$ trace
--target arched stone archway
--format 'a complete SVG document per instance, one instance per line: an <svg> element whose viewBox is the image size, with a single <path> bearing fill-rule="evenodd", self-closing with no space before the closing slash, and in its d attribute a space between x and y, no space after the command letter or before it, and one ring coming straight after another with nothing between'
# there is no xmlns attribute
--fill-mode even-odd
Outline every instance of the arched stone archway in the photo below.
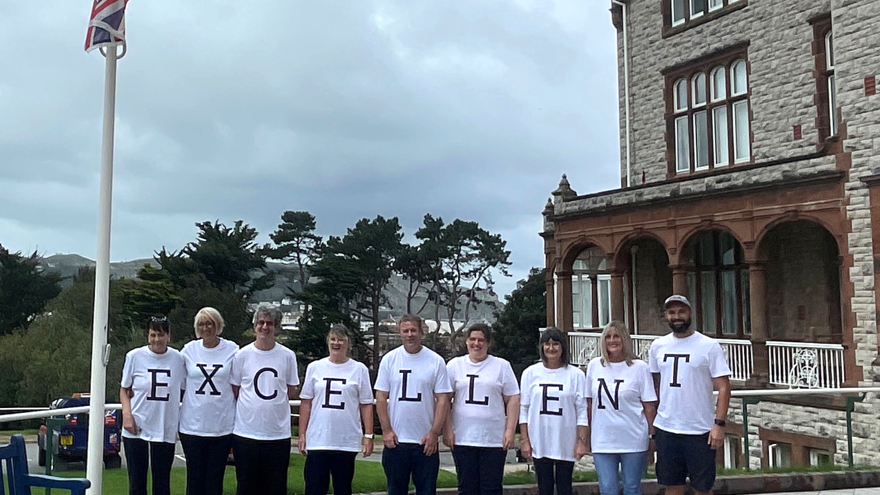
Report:
<svg viewBox="0 0 880 495"><path fill-rule="evenodd" d="M686 295L693 304L693 325L709 336L721 338L749 338L751 331L749 268L745 260L744 250L740 242L731 232L721 229L695 231L683 244L680 257L682 271L676 274L686 278L683 285L679 283L677 288L686 287Z"/></svg>
<svg viewBox="0 0 880 495"><path fill-rule="evenodd" d="M818 223L806 220L777 223L762 238L758 250L766 261L766 318L768 338L772 340L824 343L842 343L841 287L840 258L837 241L827 229Z"/></svg>
<svg viewBox="0 0 880 495"><path fill-rule="evenodd" d="M655 235L645 235L628 239L619 246L616 255L616 267L625 267L624 288L626 304L626 321L633 334L663 335L669 331L663 315L663 303L668 296L672 294L672 275L667 248Z"/></svg>

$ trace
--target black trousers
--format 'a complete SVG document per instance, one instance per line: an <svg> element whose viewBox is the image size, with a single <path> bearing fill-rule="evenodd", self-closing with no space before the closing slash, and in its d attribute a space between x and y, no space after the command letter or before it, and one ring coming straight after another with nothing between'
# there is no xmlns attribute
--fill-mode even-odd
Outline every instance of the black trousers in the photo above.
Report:
<svg viewBox="0 0 880 495"><path fill-rule="evenodd" d="M175 443L155 442L150 442L140 439L123 437L123 444L129 480L129 495L147 495L147 472L149 467L152 475L152 495L170 495L170 473L174 457Z"/></svg>
<svg viewBox="0 0 880 495"><path fill-rule="evenodd" d="M503 493L502 487L504 466L507 452L503 448L481 447L455 445L452 452L458 478L458 495L499 495Z"/></svg>
<svg viewBox="0 0 880 495"><path fill-rule="evenodd" d="M308 450L304 468L305 495L327 495L330 484L330 478L332 474L334 495L352 495L352 483L354 475L356 452L352 452L325 450Z"/></svg>
<svg viewBox="0 0 880 495"><path fill-rule="evenodd" d="M255 440L233 435L233 444L236 468L237 488L237 495L287 495L288 472L290 460L291 442L290 438L279 440Z"/></svg>
<svg viewBox="0 0 880 495"><path fill-rule="evenodd" d="M572 481L574 462L545 458L533 458L536 475L539 495L554 495L554 486L558 495L573 495Z"/></svg>
<svg viewBox="0 0 880 495"><path fill-rule="evenodd" d="M436 495L436 484L440 463L438 451L428 457L424 453L424 446L416 443L399 443L395 448L383 448L382 463L386 475L388 486L387 495L407 495L409 491L409 484L411 478L416 490L416 495Z"/></svg>
<svg viewBox="0 0 880 495"><path fill-rule="evenodd" d="M218 437L208 437L179 433L180 439L186 459L187 478L186 489L186 495L222 495L226 463L229 451L232 446L232 434Z"/></svg>

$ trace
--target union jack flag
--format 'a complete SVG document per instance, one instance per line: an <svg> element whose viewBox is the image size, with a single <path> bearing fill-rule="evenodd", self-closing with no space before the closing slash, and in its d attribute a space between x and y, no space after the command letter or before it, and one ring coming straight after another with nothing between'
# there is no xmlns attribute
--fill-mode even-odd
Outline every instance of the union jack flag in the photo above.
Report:
<svg viewBox="0 0 880 495"><path fill-rule="evenodd" d="M91 13L85 46L85 50L88 52L96 48L113 43L124 41L125 33L124 18L125 8L128 0L94 0L93 7Z"/></svg>

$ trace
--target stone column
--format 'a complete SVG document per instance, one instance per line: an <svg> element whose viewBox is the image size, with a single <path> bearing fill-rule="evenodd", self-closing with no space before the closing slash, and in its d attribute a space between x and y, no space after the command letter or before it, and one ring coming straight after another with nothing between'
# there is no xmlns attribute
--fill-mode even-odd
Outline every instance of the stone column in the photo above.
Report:
<svg viewBox="0 0 880 495"><path fill-rule="evenodd" d="M670 266L672 270L673 293L679 295L687 295L688 291L687 286L687 275L688 271L686 266L682 265Z"/></svg>
<svg viewBox="0 0 880 495"><path fill-rule="evenodd" d="M611 301L610 316L612 320L624 321L625 317L624 292L623 281L623 272L619 271L616 271L611 273L610 290L610 297Z"/></svg>
<svg viewBox="0 0 880 495"><path fill-rule="evenodd" d="M767 303L766 264L760 261L749 263L749 285L751 332L751 338L753 357L753 367L752 376L747 383L750 387L765 388L769 382L769 354L766 344L768 339L766 301Z"/></svg>
<svg viewBox="0 0 880 495"><path fill-rule="evenodd" d="M572 271L559 271L556 275L556 296L558 303L558 311L555 319L557 327L566 332L573 330L572 282Z"/></svg>
<svg viewBox="0 0 880 495"><path fill-rule="evenodd" d="M555 286L552 273L545 277L545 284L546 292L545 296L546 306L546 326L556 326L556 309Z"/></svg>
<svg viewBox="0 0 880 495"><path fill-rule="evenodd" d="M591 290L591 328L599 328L599 304L598 279L596 274L589 275Z"/></svg>

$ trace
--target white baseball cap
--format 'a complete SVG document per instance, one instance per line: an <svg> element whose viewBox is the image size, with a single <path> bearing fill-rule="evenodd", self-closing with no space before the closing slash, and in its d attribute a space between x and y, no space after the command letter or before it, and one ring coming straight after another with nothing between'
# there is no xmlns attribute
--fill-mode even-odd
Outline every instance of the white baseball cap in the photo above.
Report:
<svg viewBox="0 0 880 495"><path fill-rule="evenodd" d="M679 295L672 295L665 300L664 304L664 308L668 308L671 303L677 302L683 304L692 309L691 303L685 296Z"/></svg>

